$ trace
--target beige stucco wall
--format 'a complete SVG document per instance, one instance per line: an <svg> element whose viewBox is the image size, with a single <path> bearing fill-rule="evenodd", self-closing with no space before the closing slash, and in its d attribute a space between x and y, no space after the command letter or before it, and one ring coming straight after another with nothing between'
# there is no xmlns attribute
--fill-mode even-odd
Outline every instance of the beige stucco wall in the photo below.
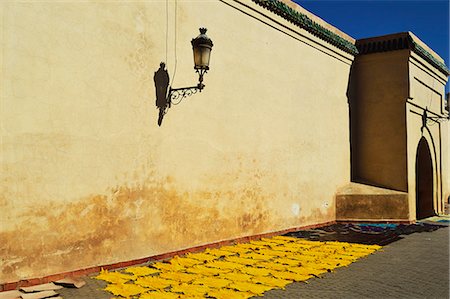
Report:
<svg viewBox="0 0 450 299"><path fill-rule="evenodd" d="M250 2L245 8L232 0L222 1L186 1L170 2L167 13L165 2L2 2L0 9L2 21L1 125L0 224L0 283L144 257L216 241L335 220L334 192L350 180L349 126L346 92L352 57L274 15L274 23L252 9L271 14ZM172 107L164 119L162 127L158 127L153 76L161 61L167 61L169 73L173 77L176 61L175 87L194 85L197 79L193 70L190 40L197 35L199 26L206 26L214 43L210 71L205 78L206 90Z"/></svg>
<svg viewBox="0 0 450 299"><path fill-rule="evenodd" d="M450 172L449 165L449 151L448 140L449 132L448 121L442 121L438 122L430 120L427 123L427 128L421 130L423 109L427 108L431 112L427 113L429 117L446 116L444 99L445 95L445 85L447 81L447 77L440 72L438 72L430 65L420 57L414 53L412 53L408 63L409 75L409 97L407 101L406 111L407 115L408 149L408 186L409 190L410 214L415 220L416 210L416 162L417 148L422 135L426 140L430 149L433 168L433 189L434 193L433 197L435 212L441 215L444 211L443 204L449 193L448 177Z"/></svg>

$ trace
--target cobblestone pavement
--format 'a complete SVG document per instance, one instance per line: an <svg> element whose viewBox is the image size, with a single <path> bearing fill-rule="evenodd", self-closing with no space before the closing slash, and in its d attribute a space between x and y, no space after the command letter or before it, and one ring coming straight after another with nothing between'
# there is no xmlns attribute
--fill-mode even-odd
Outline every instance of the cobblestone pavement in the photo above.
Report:
<svg viewBox="0 0 450 299"><path fill-rule="evenodd" d="M266 292L264 298L270 299L285 298L449 298L449 227L445 227L435 231L416 233L406 236L402 239L386 246L380 251L349 266L324 275L320 278L309 279L307 283L294 283L287 286L285 290L273 290ZM87 285L80 289L64 289L59 291L63 298L110 299L113 295L101 290L106 286L105 282L86 277Z"/></svg>

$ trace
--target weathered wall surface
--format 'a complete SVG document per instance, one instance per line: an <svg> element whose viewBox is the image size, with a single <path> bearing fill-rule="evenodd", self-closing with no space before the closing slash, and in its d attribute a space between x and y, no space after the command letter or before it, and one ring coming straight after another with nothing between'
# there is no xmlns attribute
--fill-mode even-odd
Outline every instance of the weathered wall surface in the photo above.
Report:
<svg viewBox="0 0 450 299"><path fill-rule="evenodd" d="M423 126L422 117L425 107L430 111L426 114L430 117L446 116L444 99L445 93L445 85L447 81L447 77L443 74L433 69L429 64L413 52L408 64L409 74L409 95L406 108L407 117L408 163L408 180L410 211L411 218L415 220L416 210L416 159L419 142L422 137L425 138L431 152L431 157L433 168L433 205L436 213L444 213L444 202L449 191L448 180L449 172L448 139L449 133L448 122L444 121L440 122L429 119L425 128Z"/></svg>
<svg viewBox="0 0 450 299"><path fill-rule="evenodd" d="M215 241L334 220L334 194L337 188L349 182L350 175L348 117L346 93L351 56L294 27L279 17L271 15L277 24L252 9L271 14L250 3L248 7L239 6L233 1L187 1L169 2L167 11L165 2L54 2L2 2L2 57L0 213L0 283L148 256ZM174 87L195 85L190 39L198 35L200 26L206 26L214 44L210 71L205 78L206 89L171 109L158 128L153 76L161 61L166 61L168 68Z"/></svg>

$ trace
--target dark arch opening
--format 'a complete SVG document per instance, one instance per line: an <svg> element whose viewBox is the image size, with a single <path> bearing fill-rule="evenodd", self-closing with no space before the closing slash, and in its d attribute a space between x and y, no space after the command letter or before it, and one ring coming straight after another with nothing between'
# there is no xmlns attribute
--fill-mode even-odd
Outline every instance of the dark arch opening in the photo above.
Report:
<svg viewBox="0 0 450 299"><path fill-rule="evenodd" d="M416 219L421 219L435 215L433 204L433 169L431 156L431 152L427 142L423 136L420 141L417 149L416 162Z"/></svg>

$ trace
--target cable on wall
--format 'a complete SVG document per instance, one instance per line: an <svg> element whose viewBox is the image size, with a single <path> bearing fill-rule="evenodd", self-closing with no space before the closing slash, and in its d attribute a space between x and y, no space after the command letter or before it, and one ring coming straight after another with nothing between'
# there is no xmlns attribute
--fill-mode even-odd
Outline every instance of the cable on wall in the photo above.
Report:
<svg viewBox="0 0 450 299"><path fill-rule="evenodd" d="M165 60L167 66L168 52L168 27L169 23L168 2L170 0L166 0L166 41L165 54Z"/></svg>
<svg viewBox="0 0 450 299"><path fill-rule="evenodd" d="M175 61L173 74L172 81L170 85L171 87L176 75L177 67L177 0L175 0L175 13L174 22L175 26L174 31L174 55Z"/></svg>

